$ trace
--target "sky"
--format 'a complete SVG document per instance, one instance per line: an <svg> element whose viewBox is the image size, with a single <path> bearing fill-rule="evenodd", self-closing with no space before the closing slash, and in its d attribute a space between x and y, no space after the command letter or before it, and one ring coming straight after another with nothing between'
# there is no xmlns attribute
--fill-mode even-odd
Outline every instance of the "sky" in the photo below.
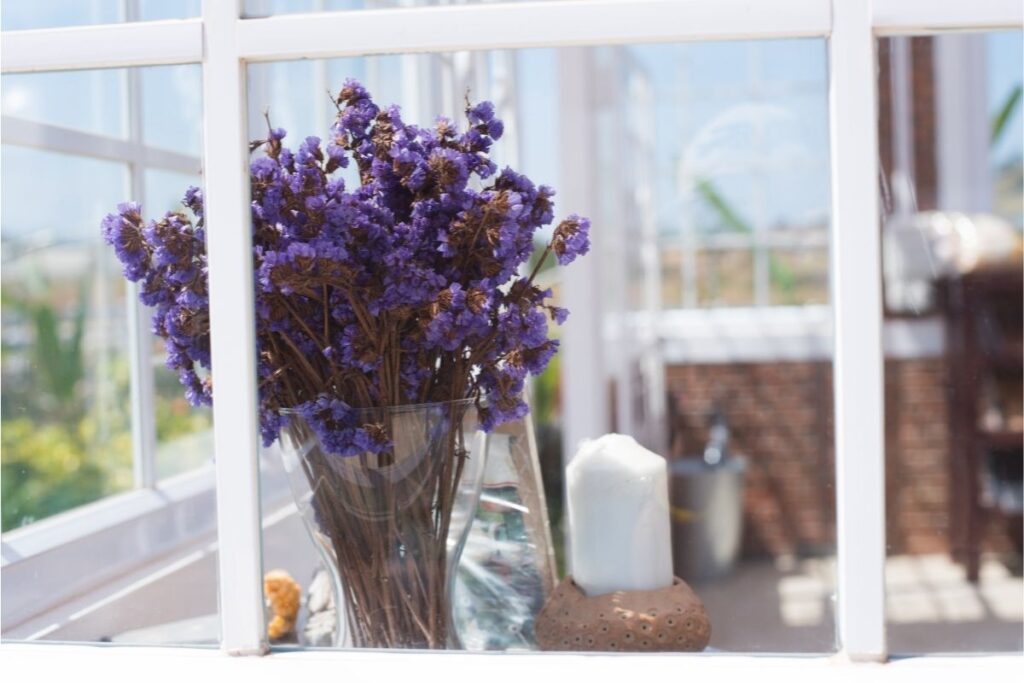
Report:
<svg viewBox="0 0 1024 683"><path fill-rule="evenodd" d="M990 67L987 72L988 111L995 112L1003 102L1006 95L1015 86L1021 85L1024 66L1024 43L1021 32L1000 32L990 34L986 42L988 63ZM1007 132L994 150L993 157L996 165L1020 158L1024 147L1024 102L1017 107L1015 115L1008 124Z"/></svg>

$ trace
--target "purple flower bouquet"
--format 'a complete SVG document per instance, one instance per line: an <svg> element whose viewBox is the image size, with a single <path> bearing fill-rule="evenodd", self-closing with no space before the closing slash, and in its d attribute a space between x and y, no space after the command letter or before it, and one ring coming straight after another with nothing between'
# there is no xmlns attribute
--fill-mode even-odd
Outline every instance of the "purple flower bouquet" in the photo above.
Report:
<svg viewBox="0 0 1024 683"><path fill-rule="evenodd" d="M381 110L358 82L348 81L336 99L338 114L327 143L308 136L295 152L283 146L284 130L273 128L251 147L264 153L251 163L252 225L261 431L265 443L302 448L301 469L309 483L311 525L336 565L354 645L440 648L452 643L449 610L451 562L460 542L452 543L451 520L472 452L466 432L486 431L528 412L522 396L526 376L543 371L559 344L548 336L548 318L563 323L568 312L549 303L553 294L534 285L535 275L552 253L562 266L588 251L588 220L574 215L560 222L527 273L537 230L553 221L552 191L507 168L499 172L487 154L504 129L490 102L467 106L464 132L443 117L430 129L404 123L396 106ZM211 402L210 334L202 191L189 187L183 200L195 218L173 212L156 221L144 221L140 205L126 202L102 222L103 235L123 264L125 278L140 283L140 301L154 308L153 331L166 341L168 366L177 372L191 403ZM354 163L360 184L348 189L339 170Z"/></svg>

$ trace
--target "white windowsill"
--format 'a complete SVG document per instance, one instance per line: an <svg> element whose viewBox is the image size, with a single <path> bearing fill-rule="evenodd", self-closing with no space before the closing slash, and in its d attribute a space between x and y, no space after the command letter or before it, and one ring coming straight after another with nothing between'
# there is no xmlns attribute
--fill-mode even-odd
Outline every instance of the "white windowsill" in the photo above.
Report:
<svg viewBox="0 0 1024 683"><path fill-rule="evenodd" d="M213 487L213 466L207 465L162 482L157 489L138 489L112 495L99 500L7 532L0 536L0 566L4 567L55 549L69 542L141 516L147 513L189 500Z"/></svg>
<svg viewBox="0 0 1024 683"><path fill-rule="evenodd" d="M474 681L572 680L588 681L661 680L755 680L759 683L834 680L871 682L899 680L911 681L1016 680L1024 670L1024 660L1019 656L951 657L941 656L898 659L886 664L852 663L840 657L818 657L666 654L660 655L532 653L448 653L303 650L276 652L266 657L231 657L212 649L23 644L6 643L0 647L5 673L29 676L39 680L72 680L84 670L103 671L103 680L138 680L140 675L148 680L242 680L253 683L287 680L344 680Z"/></svg>
<svg viewBox="0 0 1024 683"><path fill-rule="evenodd" d="M5 633L37 615L180 546L211 534L215 528L214 470L211 464L163 482L158 489L139 489L111 496L7 533L0 537L0 565L5 588L1 619Z"/></svg>
<svg viewBox="0 0 1024 683"><path fill-rule="evenodd" d="M0 617L4 634L21 633L41 616L62 605L70 604L117 579L193 546L216 542L216 502L214 486L214 466L210 464L163 481L154 489L139 489L111 496L0 535L0 567L5 590ZM276 506L290 496L275 453L262 458L264 500Z"/></svg>

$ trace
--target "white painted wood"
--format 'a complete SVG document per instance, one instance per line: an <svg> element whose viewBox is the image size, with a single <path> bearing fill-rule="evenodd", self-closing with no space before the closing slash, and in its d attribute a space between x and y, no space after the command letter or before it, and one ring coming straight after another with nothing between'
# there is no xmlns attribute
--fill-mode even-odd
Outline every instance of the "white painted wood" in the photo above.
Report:
<svg viewBox="0 0 1024 683"><path fill-rule="evenodd" d="M203 27L200 19L186 19L151 22L141 22L48 29L4 31L0 43L0 68L5 73L106 68L166 64L193 63L201 61L203 53Z"/></svg>
<svg viewBox="0 0 1024 683"><path fill-rule="evenodd" d="M114 586L122 586L129 575L152 584L148 572L202 545L216 555L216 507L213 465L207 465L160 482L159 489L141 489L115 495L3 534L0 548L2 555L3 596L0 637L9 640L38 638L78 640L91 639L117 632L116 621L109 624L108 634L97 634L84 624L72 624L78 611L104 600ZM272 447L262 458L261 494L263 510L276 510L292 500L289 483L281 467L280 455ZM146 615L173 613L179 606L139 603L130 609L122 626ZM192 587L194 592L216 594L215 566L201 573L203 584ZM263 518L263 528L277 514L272 512ZM271 546L266 557L273 559L276 550Z"/></svg>
<svg viewBox="0 0 1024 683"><path fill-rule="evenodd" d="M4 635L27 620L75 596L86 593L102 582L169 552L212 530L214 517L213 468L203 467L165 482L159 490L140 489L109 497L3 534L0 549L3 582L2 623Z"/></svg>
<svg viewBox="0 0 1024 683"><path fill-rule="evenodd" d="M873 4L872 22L877 35L926 34L949 31L979 31L1001 29L1021 29L1024 18L1024 3L1016 0L877 0Z"/></svg>
<svg viewBox="0 0 1024 683"><path fill-rule="evenodd" d="M3 635L4 640L36 640L50 642L96 642L103 638L113 638L113 642L152 645L208 646L216 643L221 628L217 612L217 552L211 466L206 505L208 524L169 546L161 554L147 554L107 575L86 592L62 594L62 599L49 609L37 608L31 618L15 626L4 624ZM307 538L286 482L278 480L277 493L264 501L263 531L269 546L265 559L273 566L286 566L298 577L311 577L321 559ZM179 628L178 620L195 618L209 615L203 628ZM299 552L303 557L288 557L282 551ZM147 634L137 633L137 629L152 630Z"/></svg>
<svg viewBox="0 0 1024 683"><path fill-rule="evenodd" d="M828 305L813 306L729 307L702 309L663 310L654 322L665 364L699 363L704 364L789 362L827 360L832 357L832 311Z"/></svg>
<svg viewBox="0 0 1024 683"><path fill-rule="evenodd" d="M258 455L259 441L256 374L256 352L246 111L245 68L238 55L236 35L241 0L204 0L202 13L206 34L206 53L203 68L205 196L209 274L212 367L215 380L213 414L216 471L220 602L222 650L232 654L260 654L267 651L263 609Z"/></svg>
<svg viewBox="0 0 1024 683"><path fill-rule="evenodd" d="M136 488L150 488L155 486L157 481L156 448L157 442L155 408L155 383L152 348L153 344L150 321L153 313L138 300L139 284L128 282L126 290L126 298L129 344L130 378L133 454L133 479ZM129 140L136 152L142 145L144 140L141 71L137 68L128 69L128 100ZM137 157L129 163L131 192L130 197L145 207L149 205L146 197L145 166ZM138 20L138 0L131 0L126 7L128 20Z"/></svg>
<svg viewBox="0 0 1024 683"><path fill-rule="evenodd" d="M885 359L903 359L942 358L945 352L945 320L937 315L933 317L896 319L885 321L883 328L883 344Z"/></svg>
<svg viewBox="0 0 1024 683"><path fill-rule="evenodd" d="M602 293L605 283L602 259L606 257L608 234L602 234L603 226L592 226L590 253L564 269L563 284L564 305L572 312L563 327L560 354L563 431L562 438L563 462L568 465L582 439L595 438L609 431L609 370L606 366L602 321L606 303ZM594 82L591 63L585 50L561 50L557 58L560 71L559 128L563 155L572 163L562 163L556 202L557 215L563 216L575 207L583 207L594 196L593 117L588 115Z"/></svg>
<svg viewBox="0 0 1024 683"><path fill-rule="evenodd" d="M0 121L0 139L3 143L67 154L127 163L146 168L168 170L190 175L198 174L201 166L199 157L183 154L169 150L146 146L132 140L114 138L4 115Z"/></svg>
<svg viewBox="0 0 1024 683"><path fill-rule="evenodd" d="M77 680L83 671L102 671L105 681L137 680L141 671L153 681L244 681L248 683L319 680L325 677L359 680L413 680L418 681L485 680L489 683L571 680L580 681L669 680L683 676L688 680L756 680L760 683L819 683L823 680L874 683L897 681L939 683L971 680L1006 681L1019 680L1024 672L1024 660L1020 656L956 657L944 656L905 658L889 663L855 665L837 658L733 655L722 653L714 656L658 654L608 656L576 654L437 653L405 651L282 651L265 658L227 658L210 649L135 647L114 648L83 645L60 646L60 657L53 657L56 647L4 642L0 647L5 674L14 680Z"/></svg>
<svg viewBox="0 0 1024 683"><path fill-rule="evenodd" d="M152 488L157 484L155 397L154 367L152 353L152 335L150 328L152 312L138 300L139 287L137 283L126 283L126 305L128 312L128 334L133 453L133 480L136 488ZM141 172L133 169L133 186ZM142 197L142 193L132 193L136 197Z"/></svg>
<svg viewBox="0 0 1024 683"><path fill-rule="evenodd" d="M777 0L771 3L746 0L554 0L540 3L460 5L321 13L300 13L245 20L241 23L239 42L242 57L251 60L292 59L362 54L671 41L827 36L831 28L829 0ZM186 19L4 32L0 53L0 68L7 73L199 62L202 58L202 20ZM876 3L872 21L878 34L930 33L940 31L1021 28L1024 10L1017 0L978 0L968 3L951 0L888 0Z"/></svg>
<svg viewBox="0 0 1024 683"><path fill-rule="evenodd" d="M938 35L933 41L936 123L937 209L944 211L991 213L995 194L990 166L990 141L991 127L989 110L988 83L978 75L987 73L987 42L984 34Z"/></svg>
<svg viewBox="0 0 1024 683"><path fill-rule="evenodd" d="M681 309L661 311L655 321L631 320L630 325L655 327L664 362L670 365L691 363L718 364L825 361L833 358L833 313L828 305L790 307L778 306L752 308L746 307L707 309ZM882 332L884 357L896 359L939 358L945 351L943 320L937 316L917 319L897 319L885 321Z"/></svg>
<svg viewBox="0 0 1024 683"><path fill-rule="evenodd" d="M830 23L829 0L775 0L769 3L746 0L553 0L545 2L453 5L440 7L399 8L353 12L301 13L246 20L239 25L239 48L242 58L255 61L368 54L426 52L556 46L601 45L668 41L758 39L764 38L826 36Z"/></svg>
<svg viewBox="0 0 1024 683"><path fill-rule="evenodd" d="M834 374L837 510L837 628L842 650L852 659L879 660L886 658L884 604L885 508L881 261L878 207L877 119L874 40L871 28L871 3L834 0L830 56L830 104L832 224L831 280L834 315Z"/></svg>

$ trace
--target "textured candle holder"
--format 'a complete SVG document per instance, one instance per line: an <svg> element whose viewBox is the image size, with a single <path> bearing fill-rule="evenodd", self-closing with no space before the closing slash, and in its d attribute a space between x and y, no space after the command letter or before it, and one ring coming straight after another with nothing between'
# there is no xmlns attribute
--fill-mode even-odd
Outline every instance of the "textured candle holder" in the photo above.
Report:
<svg viewBox="0 0 1024 683"><path fill-rule="evenodd" d="M542 650L658 652L671 651L693 652L702 651L708 643L711 629L709 619L701 601L689 586L677 576L671 586L662 589L641 591L619 591L589 598L570 576L565 578L542 608L535 623L537 642Z"/></svg>

